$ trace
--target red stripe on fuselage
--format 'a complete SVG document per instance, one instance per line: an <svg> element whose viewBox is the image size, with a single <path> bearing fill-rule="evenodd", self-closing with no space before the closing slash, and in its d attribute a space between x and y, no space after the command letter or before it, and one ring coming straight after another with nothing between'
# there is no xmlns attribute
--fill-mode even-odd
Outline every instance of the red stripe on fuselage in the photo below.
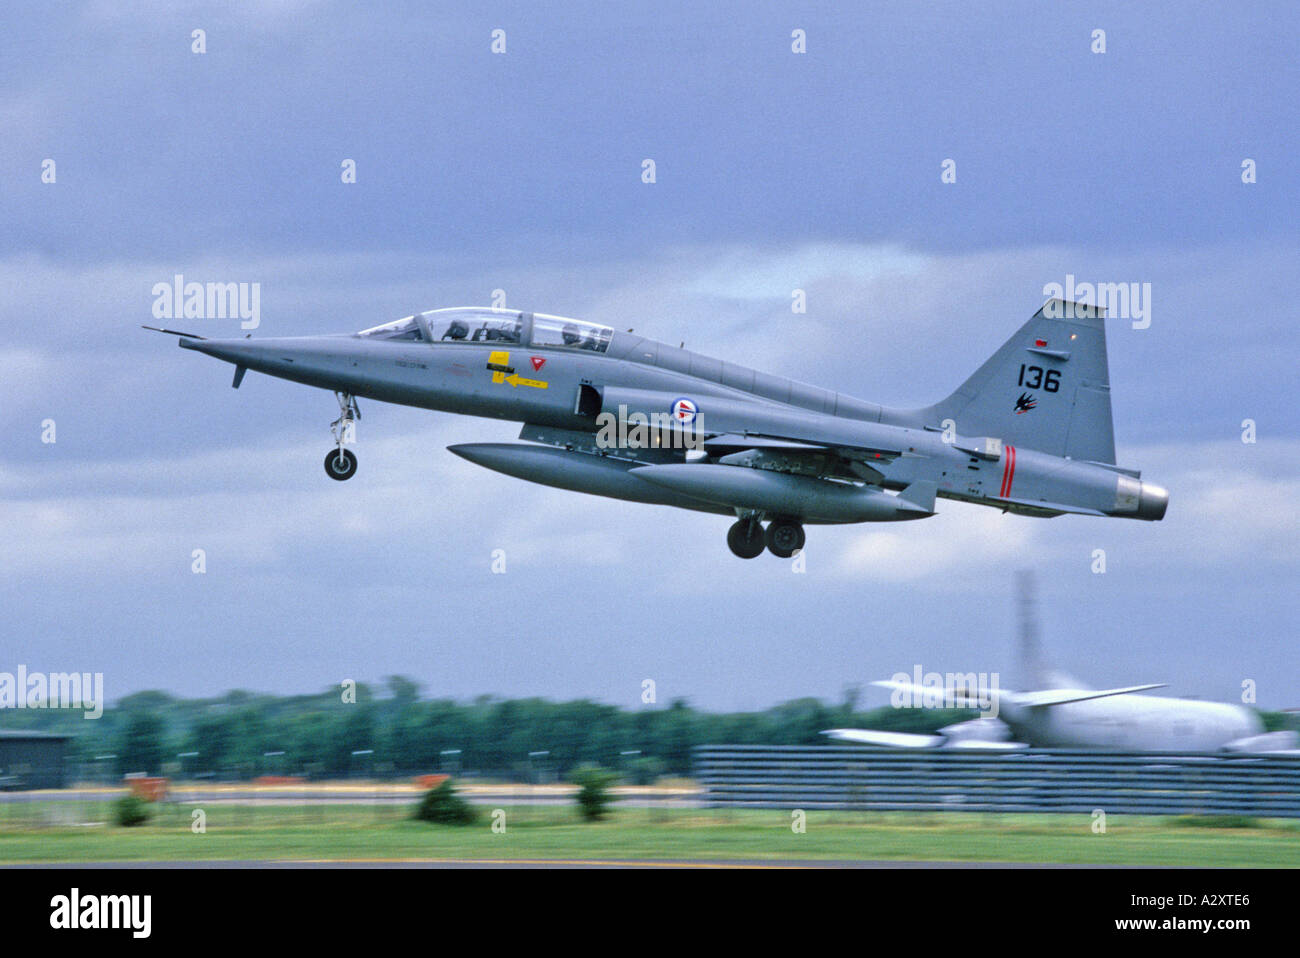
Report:
<svg viewBox="0 0 1300 958"><path fill-rule="evenodd" d="M1009 498L1014 477L1016 462L1016 451L1014 446L1007 446L1004 467L1004 472L1001 490L1000 494L1002 498Z"/></svg>

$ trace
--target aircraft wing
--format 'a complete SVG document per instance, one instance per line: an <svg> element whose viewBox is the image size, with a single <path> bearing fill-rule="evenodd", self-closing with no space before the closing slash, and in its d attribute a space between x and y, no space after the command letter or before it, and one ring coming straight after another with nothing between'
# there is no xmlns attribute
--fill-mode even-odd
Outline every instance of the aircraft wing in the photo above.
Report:
<svg viewBox="0 0 1300 958"><path fill-rule="evenodd" d="M1007 689L988 689L978 690L978 694L964 694L956 690L928 688L914 683L889 680L871 682L875 686L908 693L914 701L924 703L934 699L936 707L985 708L995 699L1006 699L1021 707L1045 707L1145 691L1165 687L1164 683L1143 685L1103 690L1081 689L1054 689L1026 692L1018 692Z"/></svg>
<svg viewBox="0 0 1300 958"><path fill-rule="evenodd" d="M947 740L946 736L847 728L827 730L821 733L833 739L861 744L874 745L902 748L933 748L943 746Z"/></svg>
<svg viewBox="0 0 1300 958"><path fill-rule="evenodd" d="M712 436L704 440L703 447L710 456L724 463L742 465L758 465L760 459L772 463L774 459L786 471L864 479L877 483L883 479L883 474L873 468L871 464L888 464L902 455L902 450L859 445L849 446L798 440L776 435L731 432Z"/></svg>
<svg viewBox="0 0 1300 958"><path fill-rule="evenodd" d="M724 433L704 439L704 449L712 454L724 454L729 451L739 451L747 449L769 449L793 452L828 452L829 446L792 440L734 433Z"/></svg>
<svg viewBox="0 0 1300 958"><path fill-rule="evenodd" d="M1026 743L1014 741L997 741L981 739L954 739L942 734L931 735L864 729L832 729L821 733L833 739L861 744L898 748L937 748L971 750L994 750L999 751L1024 749L1028 747Z"/></svg>
<svg viewBox="0 0 1300 958"><path fill-rule="evenodd" d="M1044 707L1060 705L1106 697L1135 693L1165 687L1166 683L1158 683L1103 690L1061 689L1017 693L1013 693L1013 699L1016 704L1028 707Z"/></svg>
<svg viewBox="0 0 1300 958"><path fill-rule="evenodd" d="M705 434L704 448L717 460L737 465L759 465L761 460L764 468L802 473L852 476L848 463L889 462L903 455L902 448L877 447L864 439L863 422L753 397L742 398L711 395L699 399L700 417L698 428ZM623 416L660 414L673 407L674 394L642 389L606 386L601 395L601 408ZM868 472L864 477L878 482L881 474Z"/></svg>

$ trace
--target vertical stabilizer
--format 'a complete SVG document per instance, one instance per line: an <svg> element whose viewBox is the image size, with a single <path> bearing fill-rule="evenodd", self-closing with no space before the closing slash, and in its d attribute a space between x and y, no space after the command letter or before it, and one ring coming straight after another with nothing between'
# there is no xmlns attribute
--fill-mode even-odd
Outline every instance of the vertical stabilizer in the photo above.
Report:
<svg viewBox="0 0 1300 958"><path fill-rule="evenodd" d="M1036 605L1036 580L1032 570L1024 569L1016 572L1017 600L1017 664L1018 670L1017 687L1024 690L1039 690L1051 687L1042 658L1039 624Z"/></svg>
<svg viewBox="0 0 1300 958"><path fill-rule="evenodd" d="M1005 443L1073 459L1115 464L1115 452L1104 319L1105 309L1052 298L948 398L922 411L926 424L936 426L951 418L960 435L1000 437Z"/></svg>

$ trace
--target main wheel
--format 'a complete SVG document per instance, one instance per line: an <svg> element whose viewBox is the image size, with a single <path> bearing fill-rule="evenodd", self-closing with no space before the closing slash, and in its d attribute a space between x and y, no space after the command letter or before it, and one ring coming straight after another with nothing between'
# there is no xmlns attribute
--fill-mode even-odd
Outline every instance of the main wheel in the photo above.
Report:
<svg viewBox="0 0 1300 958"><path fill-rule="evenodd" d="M335 449L327 453L324 462L325 471L330 478L340 481L347 480L355 474L357 467L357 457L351 450L343 449Z"/></svg>
<svg viewBox="0 0 1300 958"><path fill-rule="evenodd" d="M790 558L797 551L803 548L805 541L805 534L802 526L797 522L782 520L770 522L765 534L766 547L775 555L781 558Z"/></svg>
<svg viewBox="0 0 1300 958"><path fill-rule="evenodd" d="M731 550L736 556L747 559L755 558L762 552L765 544L762 524L757 519L742 519L732 525L727 534L727 543Z"/></svg>

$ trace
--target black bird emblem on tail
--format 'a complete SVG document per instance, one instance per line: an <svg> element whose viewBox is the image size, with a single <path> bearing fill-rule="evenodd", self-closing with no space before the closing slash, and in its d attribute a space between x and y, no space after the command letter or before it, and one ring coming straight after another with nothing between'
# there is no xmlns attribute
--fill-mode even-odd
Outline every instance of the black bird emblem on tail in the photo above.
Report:
<svg viewBox="0 0 1300 958"><path fill-rule="evenodd" d="M1023 392L1016 401L1014 410L1017 415L1022 414L1036 407L1038 401L1029 394Z"/></svg>

